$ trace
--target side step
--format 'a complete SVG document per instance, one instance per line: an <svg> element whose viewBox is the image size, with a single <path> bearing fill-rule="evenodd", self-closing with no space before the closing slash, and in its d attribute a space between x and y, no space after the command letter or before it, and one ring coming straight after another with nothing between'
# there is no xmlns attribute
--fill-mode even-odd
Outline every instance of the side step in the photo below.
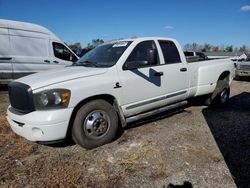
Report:
<svg viewBox="0 0 250 188"><path fill-rule="evenodd" d="M180 102L170 105L159 108L151 111L140 114L126 118L126 123L130 123L138 120L143 119L147 117L151 116L167 111L183 106L187 104L189 102L185 101L181 101L183 102Z"/></svg>

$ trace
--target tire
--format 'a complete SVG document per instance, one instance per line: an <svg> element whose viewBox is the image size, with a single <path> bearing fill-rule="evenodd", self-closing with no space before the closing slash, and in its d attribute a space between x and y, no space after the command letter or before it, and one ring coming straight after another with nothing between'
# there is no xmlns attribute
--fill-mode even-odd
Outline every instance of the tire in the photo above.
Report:
<svg viewBox="0 0 250 188"><path fill-rule="evenodd" d="M81 107L78 111L75 118L72 129L72 137L75 142L79 145L87 149L95 148L108 143L112 141L115 137L118 131L118 117L117 113L111 104L103 100L99 99L95 100L89 102Z"/></svg>
<svg viewBox="0 0 250 188"><path fill-rule="evenodd" d="M235 76L234 80L239 81L241 81L241 77L239 76Z"/></svg>
<svg viewBox="0 0 250 188"><path fill-rule="evenodd" d="M228 101L229 99L230 93L230 89L228 81L228 79L226 78L222 80L218 80L217 83L215 90L211 96L209 101L210 105L210 106L215 107L224 107Z"/></svg>
<svg viewBox="0 0 250 188"><path fill-rule="evenodd" d="M227 87L223 89L216 97L212 103L212 105L218 107L222 107L226 105L229 99L230 93L230 89L231 88Z"/></svg>

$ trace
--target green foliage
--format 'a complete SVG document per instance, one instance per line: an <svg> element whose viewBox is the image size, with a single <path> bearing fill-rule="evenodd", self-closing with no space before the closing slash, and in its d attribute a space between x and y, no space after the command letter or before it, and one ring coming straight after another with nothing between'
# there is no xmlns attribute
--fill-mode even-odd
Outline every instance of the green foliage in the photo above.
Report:
<svg viewBox="0 0 250 188"><path fill-rule="evenodd" d="M78 43L71 44L67 46L73 51L76 52L78 48L79 49L80 48L81 50L81 46L80 42L76 42Z"/></svg>
<svg viewBox="0 0 250 188"><path fill-rule="evenodd" d="M205 43L202 51L207 52L211 51L212 46L210 44L206 43Z"/></svg>
<svg viewBox="0 0 250 188"><path fill-rule="evenodd" d="M87 48L94 48L99 45L105 42L103 41L105 40L101 39L97 38L99 39L94 39L93 38L92 43L88 43Z"/></svg>
<svg viewBox="0 0 250 188"><path fill-rule="evenodd" d="M249 49L246 45L242 45L239 49L240 52L246 52L246 54L249 50Z"/></svg>
<svg viewBox="0 0 250 188"><path fill-rule="evenodd" d="M227 52L233 52L233 45L230 45L226 47L225 50Z"/></svg>

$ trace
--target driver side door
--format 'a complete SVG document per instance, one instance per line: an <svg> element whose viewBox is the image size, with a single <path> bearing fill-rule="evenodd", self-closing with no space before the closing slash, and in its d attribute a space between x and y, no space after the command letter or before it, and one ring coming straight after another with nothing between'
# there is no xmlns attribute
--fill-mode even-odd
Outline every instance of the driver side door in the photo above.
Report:
<svg viewBox="0 0 250 188"><path fill-rule="evenodd" d="M125 116L128 117L151 109L160 106L165 103L161 100L164 100L165 89L162 82L165 76L161 69L162 69L160 63L159 56L156 44L154 40L149 40L138 43L128 57L125 63L124 63L122 72L119 74L122 87L122 98L121 96L122 104L122 108Z"/></svg>

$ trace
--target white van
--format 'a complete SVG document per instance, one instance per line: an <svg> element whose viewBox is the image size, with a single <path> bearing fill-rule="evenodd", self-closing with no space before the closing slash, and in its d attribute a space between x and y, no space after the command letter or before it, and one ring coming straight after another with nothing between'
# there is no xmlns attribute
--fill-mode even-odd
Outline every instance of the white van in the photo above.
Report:
<svg viewBox="0 0 250 188"><path fill-rule="evenodd" d="M78 56L61 41L57 36L47 29L39 25L29 23L7 20L0 19L0 84L5 84L13 80L24 76L30 74L50 69L57 68L64 66L70 65L78 60Z"/></svg>

